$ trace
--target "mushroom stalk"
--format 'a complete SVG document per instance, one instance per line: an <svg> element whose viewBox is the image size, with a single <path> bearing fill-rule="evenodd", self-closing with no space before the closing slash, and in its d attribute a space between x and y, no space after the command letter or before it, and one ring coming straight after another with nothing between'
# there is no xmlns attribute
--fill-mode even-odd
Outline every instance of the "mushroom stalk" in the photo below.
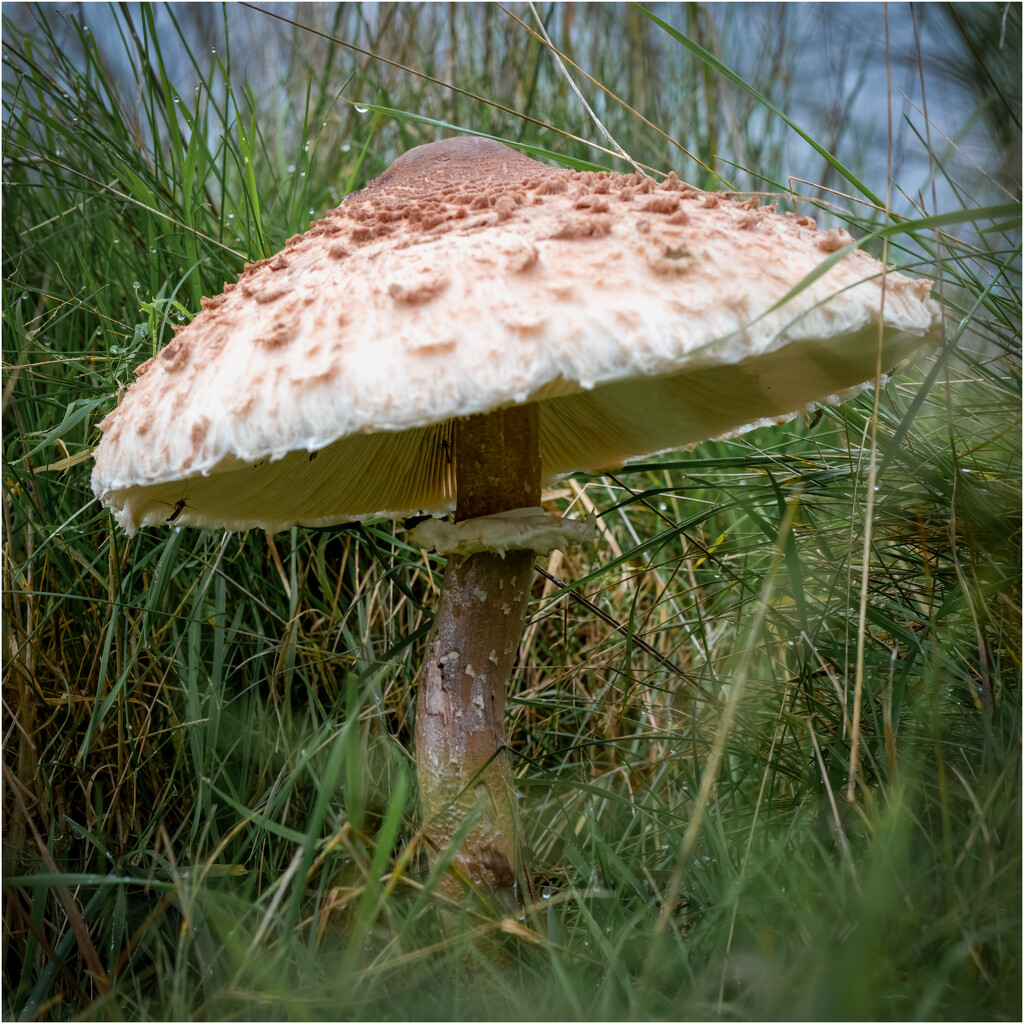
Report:
<svg viewBox="0 0 1024 1024"><path fill-rule="evenodd" d="M533 550L511 550L502 555L486 552L448 558L440 600L427 649L427 660L419 691L416 721L416 754L424 832L433 856L445 849L471 813L476 818L452 863L471 880L489 886L507 907L513 905L516 874L524 869L516 857L516 814L513 778L505 743L504 714L507 684L516 660L533 574ZM457 421L452 455L457 489L456 522L540 503L541 473L537 406L526 405Z"/></svg>

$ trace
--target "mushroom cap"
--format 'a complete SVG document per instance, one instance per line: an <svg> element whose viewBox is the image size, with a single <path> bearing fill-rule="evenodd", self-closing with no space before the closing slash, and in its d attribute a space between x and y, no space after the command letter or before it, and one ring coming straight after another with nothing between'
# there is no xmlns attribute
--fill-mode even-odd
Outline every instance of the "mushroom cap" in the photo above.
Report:
<svg viewBox="0 0 1024 1024"><path fill-rule="evenodd" d="M892 272L860 250L851 253L776 309L779 300L850 238L842 229L820 233L813 220L685 186L673 174L659 184L646 176L553 169L494 141L461 136L416 148L271 258L250 264L155 356L136 369L137 378L102 424L91 485L127 532L161 523L276 530L455 507L450 441L453 420L519 403L538 403L543 480L618 467L632 459L787 419L816 402L843 400L874 376L880 341L883 372L899 367L924 343L939 339L939 307L929 296L931 282Z"/></svg>

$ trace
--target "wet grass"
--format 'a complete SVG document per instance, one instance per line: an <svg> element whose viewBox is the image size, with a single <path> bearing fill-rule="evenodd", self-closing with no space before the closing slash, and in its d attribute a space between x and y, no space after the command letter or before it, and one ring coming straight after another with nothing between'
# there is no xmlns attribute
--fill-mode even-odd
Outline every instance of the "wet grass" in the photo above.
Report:
<svg viewBox="0 0 1024 1024"><path fill-rule="evenodd" d="M542 559L508 713L525 836L539 872L537 899L519 919L476 905L446 931L420 846L411 744L416 674L441 569L387 522L274 536L147 529L129 542L92 497L88 477L97 424L133 374L210 295L386 166L404 148L434 138L438 122L520 143L563 159L621 169L546 50L531 11L452 7L306 8L266 61L231 50L241 16L270 36L273 20L252 10L144 8L110 12L104 37L49 7L5 22L3 284L4 411L4 1016L31 1019L340 1019L1021 1018L1020 569L1020 177L973 168L918 119L918 143L962 200L937 210L920 181L892 189L888 260L941 283L948 344L880 392L790 423L597 477L571 477L545 495L549 508L593 507L604 539L598 550ZM741 74L729 61L743 18L772 20L775 9L656 11L664 28L638 8L540 8L553 43L608 92L572 73L612 136L641 164L708 186L788 193L788 177L814 178L799 204L860 237L886 227L885 194L854 141L794 123L811 141L811 164L792 157L786 111L798 62L781 18L760 60ZM977 113L1020 122L995 77ZM978 53L993 53L992 30L960 8L961 26ZM862 680L853 799L847 799L858 661ZM1019 69L1019 11L1009 37Z"/></svg>

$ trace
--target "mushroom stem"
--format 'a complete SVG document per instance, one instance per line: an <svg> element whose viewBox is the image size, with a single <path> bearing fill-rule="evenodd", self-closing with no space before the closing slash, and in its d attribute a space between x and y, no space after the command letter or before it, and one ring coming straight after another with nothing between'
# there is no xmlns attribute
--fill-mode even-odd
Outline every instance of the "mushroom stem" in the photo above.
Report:
<svg viewBox="0 0 1024 1024"><path fill-rule="evenodd" d="M471 880L488 885L507 907L514 905L516 873L524 870L517 857L515 793L511 768L505 747L504 714L507 684L516 660L533 574L533 551L513 549L503 556L489 552L449 556L439 605L428 644L426 665L419 691L416 722L417 765L424 832L433 857L446 848L471 813L476 818L452 863ZM457 421L453 454L457 489L456 521L540 503L539 412L533 404Z"/></svg>

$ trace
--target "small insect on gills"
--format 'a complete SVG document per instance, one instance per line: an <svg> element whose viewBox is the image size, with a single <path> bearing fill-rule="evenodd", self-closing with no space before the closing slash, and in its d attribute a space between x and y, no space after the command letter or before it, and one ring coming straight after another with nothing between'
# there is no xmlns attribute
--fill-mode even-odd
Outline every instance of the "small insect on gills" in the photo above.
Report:
<svg viewBox="0 0 1024 1024"><path fill-rule="evenodd" d="M186 499L182 498L177 501L173 507L171 514L164 520L169 523L174 522L180 515L186 506Z"/></svg>
<svg viewBox="0 0 1024 1024"><path fill-rule="evenodd" d="M453 422L449 421L442 426L438 443L444 454L446 466L450 468L452 464L453 445L452 441L453 427Z"/></svg>
<svg viewBox="0 0 1024 1024"><path fill-rule="evenodd" d="M189 495L188 493L183 493L183 496L175 502L170 513L164 522L173 523L178 518L187 506L187 502Z"/></svg>

